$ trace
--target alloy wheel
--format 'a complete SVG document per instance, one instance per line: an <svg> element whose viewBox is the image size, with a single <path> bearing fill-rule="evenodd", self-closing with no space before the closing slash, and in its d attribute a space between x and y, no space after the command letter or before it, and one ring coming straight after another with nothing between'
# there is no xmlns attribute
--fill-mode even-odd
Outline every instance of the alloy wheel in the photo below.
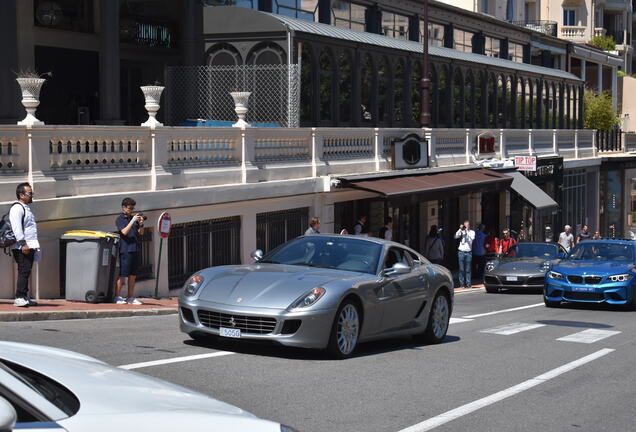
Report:
<svg viewBox="0 0 636 432"><path fill-rule="evenodd" d="M443 338L446 332L448 327L449 317L449 309L448 300L445 295L438 295L433 305L431 324L432 326L432 331L435 337L439 339Z"/></svg>
<svg viewBox="0 0 636 432"><path fill-rule="evenodd" d="M359 318L357 308L352 304L346 304L339 313L337 324L337 342L339 350L343 355L348 355L355 349L357 342L359 331Z"/></svg>

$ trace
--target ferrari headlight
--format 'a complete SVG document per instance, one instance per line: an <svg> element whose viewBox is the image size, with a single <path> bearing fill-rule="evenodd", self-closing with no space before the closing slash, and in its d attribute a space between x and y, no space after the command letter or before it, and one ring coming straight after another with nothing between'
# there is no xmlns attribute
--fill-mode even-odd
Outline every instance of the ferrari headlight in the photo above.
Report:
<svg viewBox="0 0 636 432"><path fill-rule="evenodd" d="M628 280L632 277L631 276L630 274L616 274L618 275L613 275L609 276L609 280L612 282L623 282Z"/></svg>
<svg viewBox="0 0 636 432"><path fill-rule="evenodd" d="M195 274L189 278L186 282L184 286L184 295L189 296L194 296L198 291L203 284L204 280L203 276L199 274Z"/></svg>
<svg viewBox="0 0 636 432"><path fill-rule="evenodd" d="M549 278L553 279L560 280L564 279L564 275L558 272L552 271L550 271L549 274Z"/></svg>
<svg viewBox="0 0 636 432"><path fill-rule="evenodd" d="M489 261L486 265L485 267L486 271L491 271L495 269L497 265L497 262L495 261Z"/></svg>
<svg viewBox="0 0 636 432"><path fill-rule="evenodd" d="M291 304L288 309L299 309L306 308L312 305L320 299L325 293L325 289L321 287L316 287L300 297Z"/></svg>

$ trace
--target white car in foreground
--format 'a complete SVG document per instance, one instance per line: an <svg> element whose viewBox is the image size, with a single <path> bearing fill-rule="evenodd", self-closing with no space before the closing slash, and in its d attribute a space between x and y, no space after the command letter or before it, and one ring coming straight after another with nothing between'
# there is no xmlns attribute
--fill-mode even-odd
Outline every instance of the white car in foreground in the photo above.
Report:
<svg viewBox="0 0 636 432"><path fill-rule="evenodd" d="M31 432L40 430L53 431L120 431L180 431L195 430L208 431L293 432L294 430L274 422L260 419L238 408L193 391L147 376L115 367L93 358L74 352L31 344L0 342L0 432L27 429Z"/></svg>

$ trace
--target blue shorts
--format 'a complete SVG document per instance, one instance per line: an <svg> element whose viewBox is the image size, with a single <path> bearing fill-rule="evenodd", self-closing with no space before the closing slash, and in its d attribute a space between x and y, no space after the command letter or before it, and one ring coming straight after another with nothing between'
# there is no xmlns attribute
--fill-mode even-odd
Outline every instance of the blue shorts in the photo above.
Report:
<svg viewBox="0 0 636 432"><path fill-rule="evenodd" d="M121 277L136 276L139 263L139 252L126 252L119 255L120 259L120 267L119 276Z"/></svg>

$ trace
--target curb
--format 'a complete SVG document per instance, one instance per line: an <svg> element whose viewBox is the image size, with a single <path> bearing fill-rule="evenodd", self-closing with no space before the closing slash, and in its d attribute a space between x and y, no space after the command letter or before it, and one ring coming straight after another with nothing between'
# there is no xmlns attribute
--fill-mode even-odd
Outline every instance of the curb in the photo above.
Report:
<svg viewBox="0 0 636 432"><path fill-rule="evenodd" d="M0 312L0 322L44 321L49 320L89 319L122 317L143 316L174 315L178 313L176 306L175 308L156 308L121 310L74 310L60 311L6 312Z"/></svg>

